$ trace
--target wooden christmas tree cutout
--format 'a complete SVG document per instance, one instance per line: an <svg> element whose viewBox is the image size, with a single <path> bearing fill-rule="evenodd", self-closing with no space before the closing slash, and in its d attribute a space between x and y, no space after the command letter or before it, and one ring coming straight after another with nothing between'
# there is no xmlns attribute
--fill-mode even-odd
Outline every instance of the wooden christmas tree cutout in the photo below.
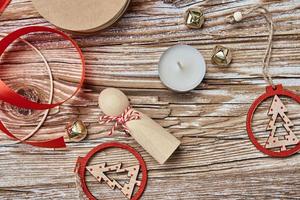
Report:
<svg viewBox="0 0 300 200"><path fill-rule="evenodd" d="M122 163L115 165L107 167L105 162L102 164L87 166L86 168L100 183L103 181L112 189L118 188L128 199L131 199L135 186L140 186L142 182L137 180L139 175L140 167L139 165L131 166L133 167L122 168ZM130 179L129 183L125 183L124 186L120 185L116 180L108 178L105 174L106 172L116 171L116 173L128 172L128 177L130 177Z"/></svg>
<svg viewBox="0 0 300 200"><path fill-rule="evenodd" d="M272 102L268 115L272 116L267 127L267 131L271 131L270 135L265 144L265 146L267 149L280 147L280 151L285 151L288 149L285 147L292 145L296 145L299 143L299 139L296 136L291 129L294 125L290 119L289 119L285 113L289 111L287 109L285 106L277 95L275 95ZM280 140L278 136L276 136L276 131L280 126L284 127L287 133L288 134L284 135L284 139ZM278 114L280 116L284 123L284 124L279 125L281 126L276 125L276 119L278 118Z"/></svg>

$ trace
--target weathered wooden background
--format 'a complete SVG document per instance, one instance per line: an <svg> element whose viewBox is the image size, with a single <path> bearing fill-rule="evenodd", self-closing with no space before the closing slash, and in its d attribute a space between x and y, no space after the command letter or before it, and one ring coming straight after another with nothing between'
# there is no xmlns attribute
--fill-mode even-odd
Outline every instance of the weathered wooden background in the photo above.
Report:
<svg viewBox="0 0 300 200"><path fill-rule="evenodd" d="M265 3L273 15L276 26L272 64L272 72L276 83L283 83L287 88L300 94L300 0L287 1L229 0L194 1L189 0L166 4L161 0L132 0L132 4L124 17L112 27L92 36L73 36L82 48L87 60L87 80L82 92L77 97L60 107L52 110L44 126L34 138L43 139L65 134L64 126L70 119L78 117L88 125L89 135L87 139L79 143L69 143L67 151L56 151L33 148L25 145L0 146L0 199L68 199L72 200L77 198L73 170L77 157L85 155L91 148L108 141L118 141L127 143L136 148L144 157L149 169L149 177L148 186L142 199L300 199L300 154L284 159L271 158L259 152L249 141L245 128L246 113L254 99L264 92L265 83L261 73L261 63L268 32L262 17L252 18L238 25L224 24L224 17L237 10L252 4ZM118 133L111 137L107 136L108 126L100 126L96 120L101 113L97 105L98 94L104 88L109 86L121 88L129 96L134 107L138 108L152 117L182 141L182 145L169 162L160 166L132 139ZM161 54L169 47L178 43L190 44L197 48L206 58L208 70L205 80L196 90L183 94L172 93L162 85L158 77L157 63ZM37 91L40 101L47 101L49 80L41 59L25 45L18 43L2 59L0 77L16 89L29 87ZM38 46L47 57L55 75L55 101L66 98L73 90L79 78L80 70L79 60L68 43L53 35L38 34L27 39ZM7 33L24 26L33 25L51 25L40 17L29 0L14 0L0 18L0 32ZM21 134L27 133L34 128L41 116L41 112L34 111L30 112L22 111L1 103L1 118L10 129ZM202 5L207 20L202 30L190 30L185 27L182 16L185 10L192 5ZM234 60L230 67L218 67L210 64L211 49L217 44L225 45L234 49ZM123 199L119 190L108 194L109 188L95 183L93 187L100 199ZM292 109L290 115L296 126L294 130L299 136L300 122L299 106L286 99ZM266 111L268 103L261 110L257 124L264 128L268 118ZM117 162L124 156L122 152L109 155L109 161ZM5 136L1 135L1 145L8 141ZM212 36L212 33L223 37Z"/></svg>

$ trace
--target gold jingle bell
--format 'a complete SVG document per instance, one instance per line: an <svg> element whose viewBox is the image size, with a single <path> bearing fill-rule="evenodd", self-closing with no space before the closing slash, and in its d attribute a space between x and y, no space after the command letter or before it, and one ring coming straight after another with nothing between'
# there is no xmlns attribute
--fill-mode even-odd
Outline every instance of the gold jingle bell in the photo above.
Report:
<svg viewBox="0 0 300 200"><path fill-rule="evenodd" d="M190 28L197 29L201 28L204 23L205 19L204 15L201 9L197 7L193 7L188 9L185 14L185 22L186 26Z"/></svg>
<svg viewBox="0 0 300 200"><path fill-rule="evenodd" d="M87 129L83 122L80 120L75 120L75 121L68 123L66 127L67 133L69 137L70 141L77 142L82 141L87 135Z"/></svg>
<svg viewBox="0 0 300 200"><path fill-rule="evenodd" d="M232 54L230 49L226 47L218 45L214 47L212 56L211 60L213 64L221 66L227 66L231 63L232 59Z"/></svg>

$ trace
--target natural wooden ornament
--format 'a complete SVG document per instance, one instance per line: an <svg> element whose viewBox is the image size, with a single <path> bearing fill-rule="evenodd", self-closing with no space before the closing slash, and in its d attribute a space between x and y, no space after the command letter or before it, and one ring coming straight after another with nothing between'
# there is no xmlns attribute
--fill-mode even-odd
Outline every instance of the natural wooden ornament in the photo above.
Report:
<svg viewBox="0 0 300 200"><path fill-rule="evenodd" d="M156 160L161 164L164 164L168 159L180 145L180 141L175 137L169 133L157 123L147 116L140 112L134 109L130 108L129 100L125 94L119 90L114 88L107 88L100 93L99 100L99 106L103 112L108 118L112 117L113 120L108 120L104 122L116 121L121 123L125 130ZM138 119L128 120L123 121L127 114L124 116L124 110L127 113L132 113L139 116Z"/></svg>
<svg viewBox="0 0 300 200"><path fill-rule="evenodd" d="M272 51L274 31L274 23L272 17L272 13L267 9L261 5L258 5L246 10L236 12L231 16L226 19L230 23L237 23L242 21L247 18L251 15L255 14L262 15L266 21L269 32L269 35L265 53L264 53L262 65L262 73L264 78L266 82L269 86L266 87L266 92L253 102L248 112L246 124L246 128L248 133L249 138L256 148L262 152L270 156L277 157L287 157L292 155L296 153L300 150L300 143L298 139L291 129L293 125L286 115L287 109L281 101L279 96L284 96L290 98L300 104L300 96L288 90L284 89L281 84L275 85L273 81L272 76L270 73L270 63L272 55ZM269 137L264 145L261 144L255 136L252 129L252 124L253 116L259 105L269 98L273 98L273 99L268 115L272 116L266 130L270 132ZM279 126L283 126L287 132L287 133L282 140L276 135L277 125L275 125L277 117L279 116L283 119L283 124ZM290 148L285 148L288 146L294 146ZM280 151L276 150L280 147Z"/></svg>
<svg viewBox="0 0 300 200"><path fill-rule="evenodd" d="M77 188L79 192L80 199L87 197L90 200L96 200L97 198L92 194L87 185L86 173L87 171L95 177L100 183L104 182L112 189L118 188L125 196L127 198L131 200L138 200L142 195L146 187L148 178L147 171L147 167L145 162L141 156L136 150L129 146L125 144L114 142L106 143L99 145L91 150L85 157L79 157L76 164L75 168L76 178L76 182ZM118 148L127 151L133 155L139 164L130 167L122 168L122 163L116 164L118 165L109 166L105 163L93 165L89 165L89 163L99 152L104 151L111 148ZM120 173L127 172L130 179L128 182L123 185L119 184L116 180L109 178L106 173L116 171L116 173ZM135 191L135 187L139 188Z"/></svg>
<svg viewBox="0 0 300 200"><path fill-rule="evenodd" d="M35 7L40 14L47 20L51 23L60 28L66 30L74 32L85 33L89 33L101 30L111 25L117 21L123 14L127 8L131 0L111 0L107 1L91 0L51 0L32 0Z"/></svg>
<svg viewBox="0 0 300 200"><path fill-rule="evenodd" d="M126 198L131 199L135 186L139 186L141 185L141 181L137 180L139 175L140 167L139 165L129 167L125 168L122 168L122 163L121 163L117 165L110 166L106 166L106 163L101 164L88 166L86 168L101 184L102 180L104 182L112 189L114 189L118 188L124 195ZM106 174L106 172L111 172L114 171L117 173L127 172L128 173L128 177L130 177L130 181L129 182L124 184L123 186L113 179L110 179Z"/></svg>
<svg viewBox="0 0 300 200"><path fill-rule="evenodd" d="M286 146L294 145L298 144L299 140L291 129L294 125L290 119L289 119L285 113L289 111L287 109L285 106L277 95L275 95L272 102L268 115L272 116L269 123L267 127L267 131L271 131L270 135L267 141L266 142L265 147L269 149L271 148L275 148L280 147L282 152L283 151L287 150ZM287 133L288 134L284 135L284 139L280 140L278 136L275 135L276 133L277 128L281 127L277 125L276 125L276 119L280 116L284 123L282 126L286 129Z"/></svg>
<svg viewBox="0 0 300 200"><path fill-rule="evenodd" d="M296 153L300 150L300 144L299 140L295 134L291 129L293 124L286 115L287 109L282 102L278 96L284 96L293 100L297 103L300 103L300 96L299 96L292 92L284 89L282 85L275 85L275 87L269 86L266 88L266 92L253 102L248 112L246 126L249 138L256 148L266 154L273 157L286 157L292 155ZM273 98L269 111L267 114L272 116L269 123L268 122L267 131L271 133L263 146L255 136L252 128L253 118L254 114L259 106L263 102L269 98ZM284 127L287 133L284 135L284 139L279 139L276 135L276 131L278 127L275 122L278 117L282 118L283 122L280 126ZM292 148L285 148L288 146L292 146ZM277 151L276 149L280 148L280 151Z"/></svg>

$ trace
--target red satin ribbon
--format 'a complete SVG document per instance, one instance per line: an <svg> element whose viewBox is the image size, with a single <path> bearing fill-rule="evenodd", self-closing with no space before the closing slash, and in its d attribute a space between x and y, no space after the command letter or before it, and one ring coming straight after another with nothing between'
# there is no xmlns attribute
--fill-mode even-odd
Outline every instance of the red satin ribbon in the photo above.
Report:
<svg viewBox="0 0 300 200"><path fill-rule="evenodd" d="M9 4L11 0L0 0L0 13L2 13L6 8Z"/></svg>
<svg viewBox="0 0 300 200"><path fill-rule="evenodd" d="M19 107L29 109L39 110L43 110L50 109L62 104L73 97L80 89L83 84L85 76L85 60L82 52L80 48L74 40L64 33L58 30L47 27L39 26L30 26L32 27L27 27L19 29L11 33L5 37L0 41L0 57L4 52L9 45L19 38L29 33L40 32L46 32L59 34L61 36L65 39L71 42L77 51L80 57L82 64L82 73L80 81L77 88L71 96L64 101L52 104L45 104L33 102L24 98L24 97L18 94L10 88L0 79L0 100ZM31 142L23 141L21 142L28 144L39 147L50 148L62 148L66 147L63 136L56 139L48 141ZM16 140L21 141L19 138L15 137L12 133L7 130L0 120L0 130L4 132L8 136Z"/></svg>

